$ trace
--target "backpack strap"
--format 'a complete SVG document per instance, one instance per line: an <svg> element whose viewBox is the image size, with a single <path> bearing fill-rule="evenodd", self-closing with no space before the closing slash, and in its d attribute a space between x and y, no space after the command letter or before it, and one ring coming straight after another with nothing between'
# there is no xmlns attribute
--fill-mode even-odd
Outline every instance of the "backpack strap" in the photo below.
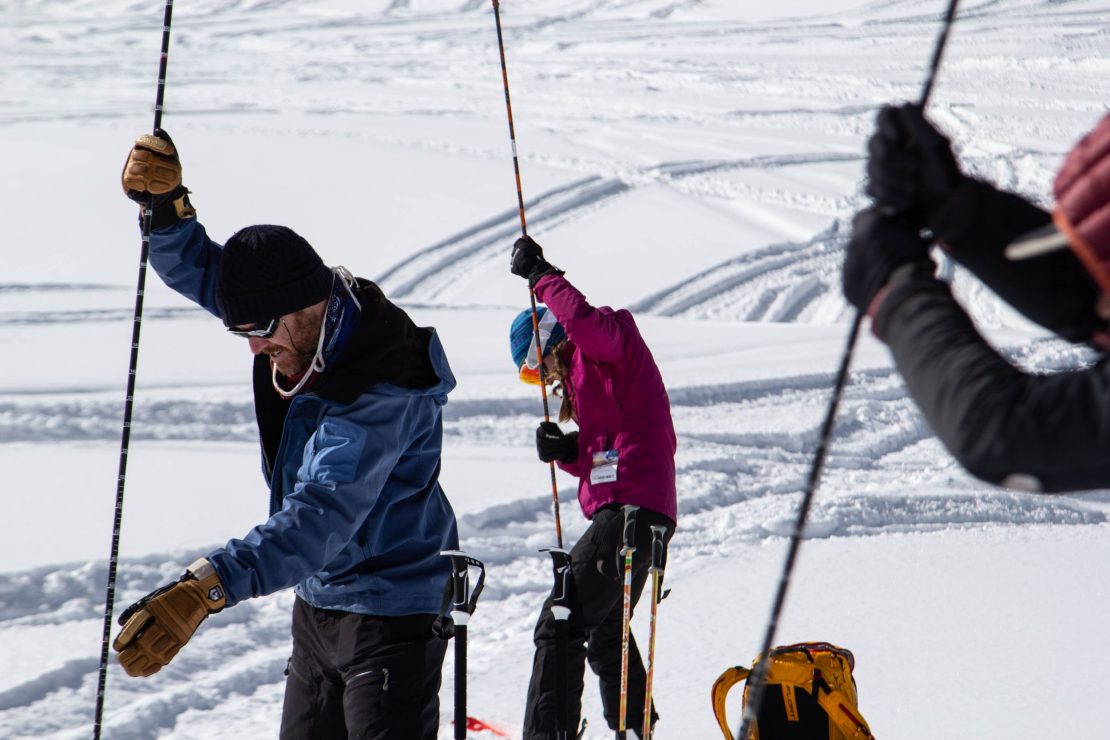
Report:
<svg viewBox="0 0 1110 740"><path fill-rule="evenodd" d="M726 699L729 692L734 685L747 679L750 673L748 668L740 666L735 666L725 670L715 681L711 690L711 696L714 714L725 740L735 740L727 721L726 712Z"/></svg>
<svg viewBox="0 0 1110 740"><path fill-rule="evenodd" d="M830 690L827 683L822 682L820 686L815 684L814 688L817 700L828 716L830 723L836 726L849 740L874 740L874 736L871 732L867 723L854 707L846 695L839 690Z"/></svg>

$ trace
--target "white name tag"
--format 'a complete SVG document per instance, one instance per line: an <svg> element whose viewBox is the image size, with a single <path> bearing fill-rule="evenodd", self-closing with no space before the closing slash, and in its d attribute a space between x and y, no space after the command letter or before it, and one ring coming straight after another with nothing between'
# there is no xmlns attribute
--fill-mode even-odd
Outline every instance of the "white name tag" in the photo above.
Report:
<svg viewBox="0 0 1110 740"><path fill-rule="evenodd" d="M591 484L610 483L617 481L619 451L615 449L612 449L594 453L592 457L592 467L590 475L590 480Z"/></svg>

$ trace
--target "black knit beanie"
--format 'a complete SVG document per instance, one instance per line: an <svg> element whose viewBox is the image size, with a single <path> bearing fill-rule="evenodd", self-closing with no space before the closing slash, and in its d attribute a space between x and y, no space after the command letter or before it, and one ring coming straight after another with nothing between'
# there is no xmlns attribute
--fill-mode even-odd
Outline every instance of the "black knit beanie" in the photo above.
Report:
<svg viewBox="0 0 1110 740"><path fill-rule="evenodd" d="M225 325L229 327L265 322L304 309L329 297L333 281L333 274L308 242L289 228L275 225L256 225L243 228L231 236L225 244L222 256L216 294L217 305Z"/></svg>

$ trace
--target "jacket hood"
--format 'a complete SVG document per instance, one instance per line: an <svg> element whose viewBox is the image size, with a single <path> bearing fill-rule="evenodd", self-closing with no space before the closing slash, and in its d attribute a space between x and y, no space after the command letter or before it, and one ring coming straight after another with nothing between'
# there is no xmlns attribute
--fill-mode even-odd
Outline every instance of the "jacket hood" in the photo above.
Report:
<svg viewBox="0 0 1110 740"><path fill-rule="evenodd" d="M382 385L392 386L400 393L427 395L444 395L455 387L456 381L434 328L416 326L407 314L388 300L377 285L360 277L357 282L357 296L362 308L352 336L337 358L323 373L312 390L314 394L331 401L350 403L371 386ZM390 388L379 388L381 392L391 393Z"/></svg>

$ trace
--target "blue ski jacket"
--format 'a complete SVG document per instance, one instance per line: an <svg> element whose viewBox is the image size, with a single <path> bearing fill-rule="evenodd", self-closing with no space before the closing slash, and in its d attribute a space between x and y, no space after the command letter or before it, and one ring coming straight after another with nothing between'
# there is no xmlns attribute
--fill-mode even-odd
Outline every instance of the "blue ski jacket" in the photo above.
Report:
<svg viewBox="0 0 1110 740"><path fill-rule="evenodd" d="M450 565L440 552L458 547L456 518L438 482L442 441L442 408L456 383L435 330L419 328L372 283L360 279L356 293L363 306L352 339L309 390L284 402L271 387L266 355L255 357L254 387L265 475L271 494L270 518L242 537L207 555L227 592L227 605L294 586L296 594L315 607L382 616L440 612ZM151 232L150 264L167 285L217 316L215 293L222 246L212 241L194 218Z"/></svg>

